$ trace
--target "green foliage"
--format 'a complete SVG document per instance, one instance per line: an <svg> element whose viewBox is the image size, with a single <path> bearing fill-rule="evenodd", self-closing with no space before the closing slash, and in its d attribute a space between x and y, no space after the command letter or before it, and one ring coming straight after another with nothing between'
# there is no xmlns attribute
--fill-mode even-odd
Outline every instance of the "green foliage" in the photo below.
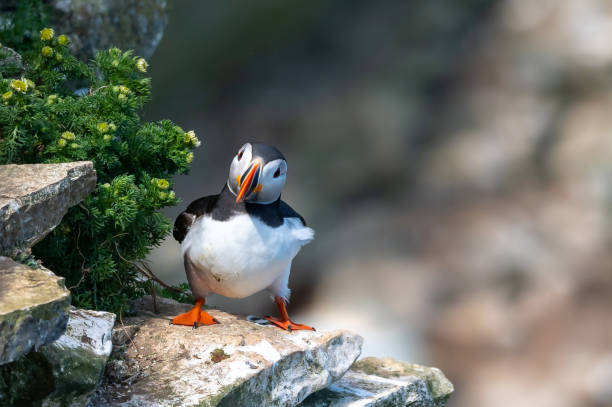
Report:
<svg viewBox="0 0 612 407"><path fill-rule="evenodd" d="M7 46L23 54L26 54L34 49L34 45L39 39L39 31L49 24L50 18L50 8L40 0L17 0L15 6L15 10L3 11L2 44Z"/></svg>
<svg viewBox="0 0 612 407"><path fill-rule="evenodd" d="M145 257L152 247L159 244L170 230L170 223L158 212L161 208L179 203L168 182L174 174L187 172L193 156L191 150L200 144L193 132L186 132L168 120L152 123L141 123L138 113L150 96L150 79L142 76L147 64L144 60L115 48L97 54L91 63L85 64L76 60L67 50L68 39L46 29L41 31L31 50L23 54L24 71L19 78L8 79L5 72L0 72L0 163L50 163L91 160L97 172L98 182L96 190L80 204L70 209L60 225L33 249L35 256L56 273L65 277L76 306L117 312L123 312L127 300L145 293L146 282L139 274L133 262Z"/></svg>
<svg viewBox="0 0 612 407"><path fill-rule="evenodd" d="M184 303L191 304L195 301L194 297L190 293L190 286L186 283L181 283L175 288L183 292L180 293L161 286L157 284L154 287L156 294L162 297L172 299L176 301Z"/></svg>

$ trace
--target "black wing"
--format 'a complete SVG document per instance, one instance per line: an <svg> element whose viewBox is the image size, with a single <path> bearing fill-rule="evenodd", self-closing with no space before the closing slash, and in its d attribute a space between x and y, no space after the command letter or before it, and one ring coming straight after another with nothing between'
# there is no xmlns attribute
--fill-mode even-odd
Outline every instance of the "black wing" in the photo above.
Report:
<svg viewBox="0 0 612 407"><path fill-rule="evenodd" d="M279 208L282 216L284 218L294 217L300 219L304 226L306 226L306 222L304 218L286 203L284 201L280 200L279 204Z"/></svg>
<svg viewBox="0 0 612 407"><path fill-rule="evenodd" d="M174 224L173 235L176 240L180 243L183 241L190 228L197 218L202 215L211 212L217 200L219 195L211 195L196 200L191 203L184 212L181 213L176 219Z"/></svg>

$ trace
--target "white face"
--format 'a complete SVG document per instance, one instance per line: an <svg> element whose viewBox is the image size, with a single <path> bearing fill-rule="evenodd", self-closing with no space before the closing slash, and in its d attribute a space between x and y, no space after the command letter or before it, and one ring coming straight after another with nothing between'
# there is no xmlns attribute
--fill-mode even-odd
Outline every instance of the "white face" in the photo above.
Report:
<svg viewBox="0 0 612 407"><path fill-rule="evenodd" d="M268 162L261 168L264 161L261 157L253 156L252 147L251 143L245 143L238 151L231 163L228 181L228 186L230 190L234 195L238 195L240 188L239 182L242 184L245 180L247 170L256 164L259 169L248 194L244 199L248 202L265 204L273 202L279 198L286 180L287 164L284 159L278 159Z"/></svg>

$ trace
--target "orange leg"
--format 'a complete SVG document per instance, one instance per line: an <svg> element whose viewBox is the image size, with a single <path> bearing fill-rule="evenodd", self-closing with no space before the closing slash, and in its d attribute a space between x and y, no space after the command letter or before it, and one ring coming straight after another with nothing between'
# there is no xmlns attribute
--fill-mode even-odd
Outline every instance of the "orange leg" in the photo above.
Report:
<svg viewBox="0 0 612 407"><path fill-rule="evenodd" d="M285 330L291 331L296 330L315 330L314 328L306 325L301 324L297 324L291 321L288 315L286 308L285 300L279 297L275 297L275 302L278 308L280 315L280 319L278 318L267 316L265 319L277 326Z"/></svg>
<svg viewBox="0 0 612 407"><path fill-rule="evenodd" d="M177 325L181 325L192 326L196 328L201 325L212 325L218 323L218 321L206 312L202 310L202 306L205 304L205 300L201 298L197 299L193 308L189 311L185 313L181 314L172 319L172 324Z"/></svg>

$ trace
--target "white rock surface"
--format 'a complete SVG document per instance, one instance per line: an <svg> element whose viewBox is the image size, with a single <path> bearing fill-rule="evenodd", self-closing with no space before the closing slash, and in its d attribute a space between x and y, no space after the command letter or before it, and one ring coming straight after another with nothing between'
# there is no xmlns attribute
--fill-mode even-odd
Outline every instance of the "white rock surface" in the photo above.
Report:
<svg viewBox="0 0 612 407"><path fill-rule="evenodd" d="M309 396L299 407L391 407L399 406L422 407L443 407L454 389L452 384L439 369L407 363L387 358L366 358L359 361L338 381L328 388Z"/></svg>
<svg viewBox="0 0 612 407"><path fill-rule="evenodd" d="M207 311L221 323L196 329L168 324L172 316L188 310L191 306L164 299L157 299L158 315L153 314L152 297L145 297L136 304L138 316L124 320L124 325L116 328L115 338L118 351L109 367L109 377L92 404L98 406L108 405L143 406L295 406L310 394L329 386L346 372L360 354L362 343L362 337L346 331L320 332L304 331L286 332L272 326L262 326L233 315L213 309Z"/></svg>

